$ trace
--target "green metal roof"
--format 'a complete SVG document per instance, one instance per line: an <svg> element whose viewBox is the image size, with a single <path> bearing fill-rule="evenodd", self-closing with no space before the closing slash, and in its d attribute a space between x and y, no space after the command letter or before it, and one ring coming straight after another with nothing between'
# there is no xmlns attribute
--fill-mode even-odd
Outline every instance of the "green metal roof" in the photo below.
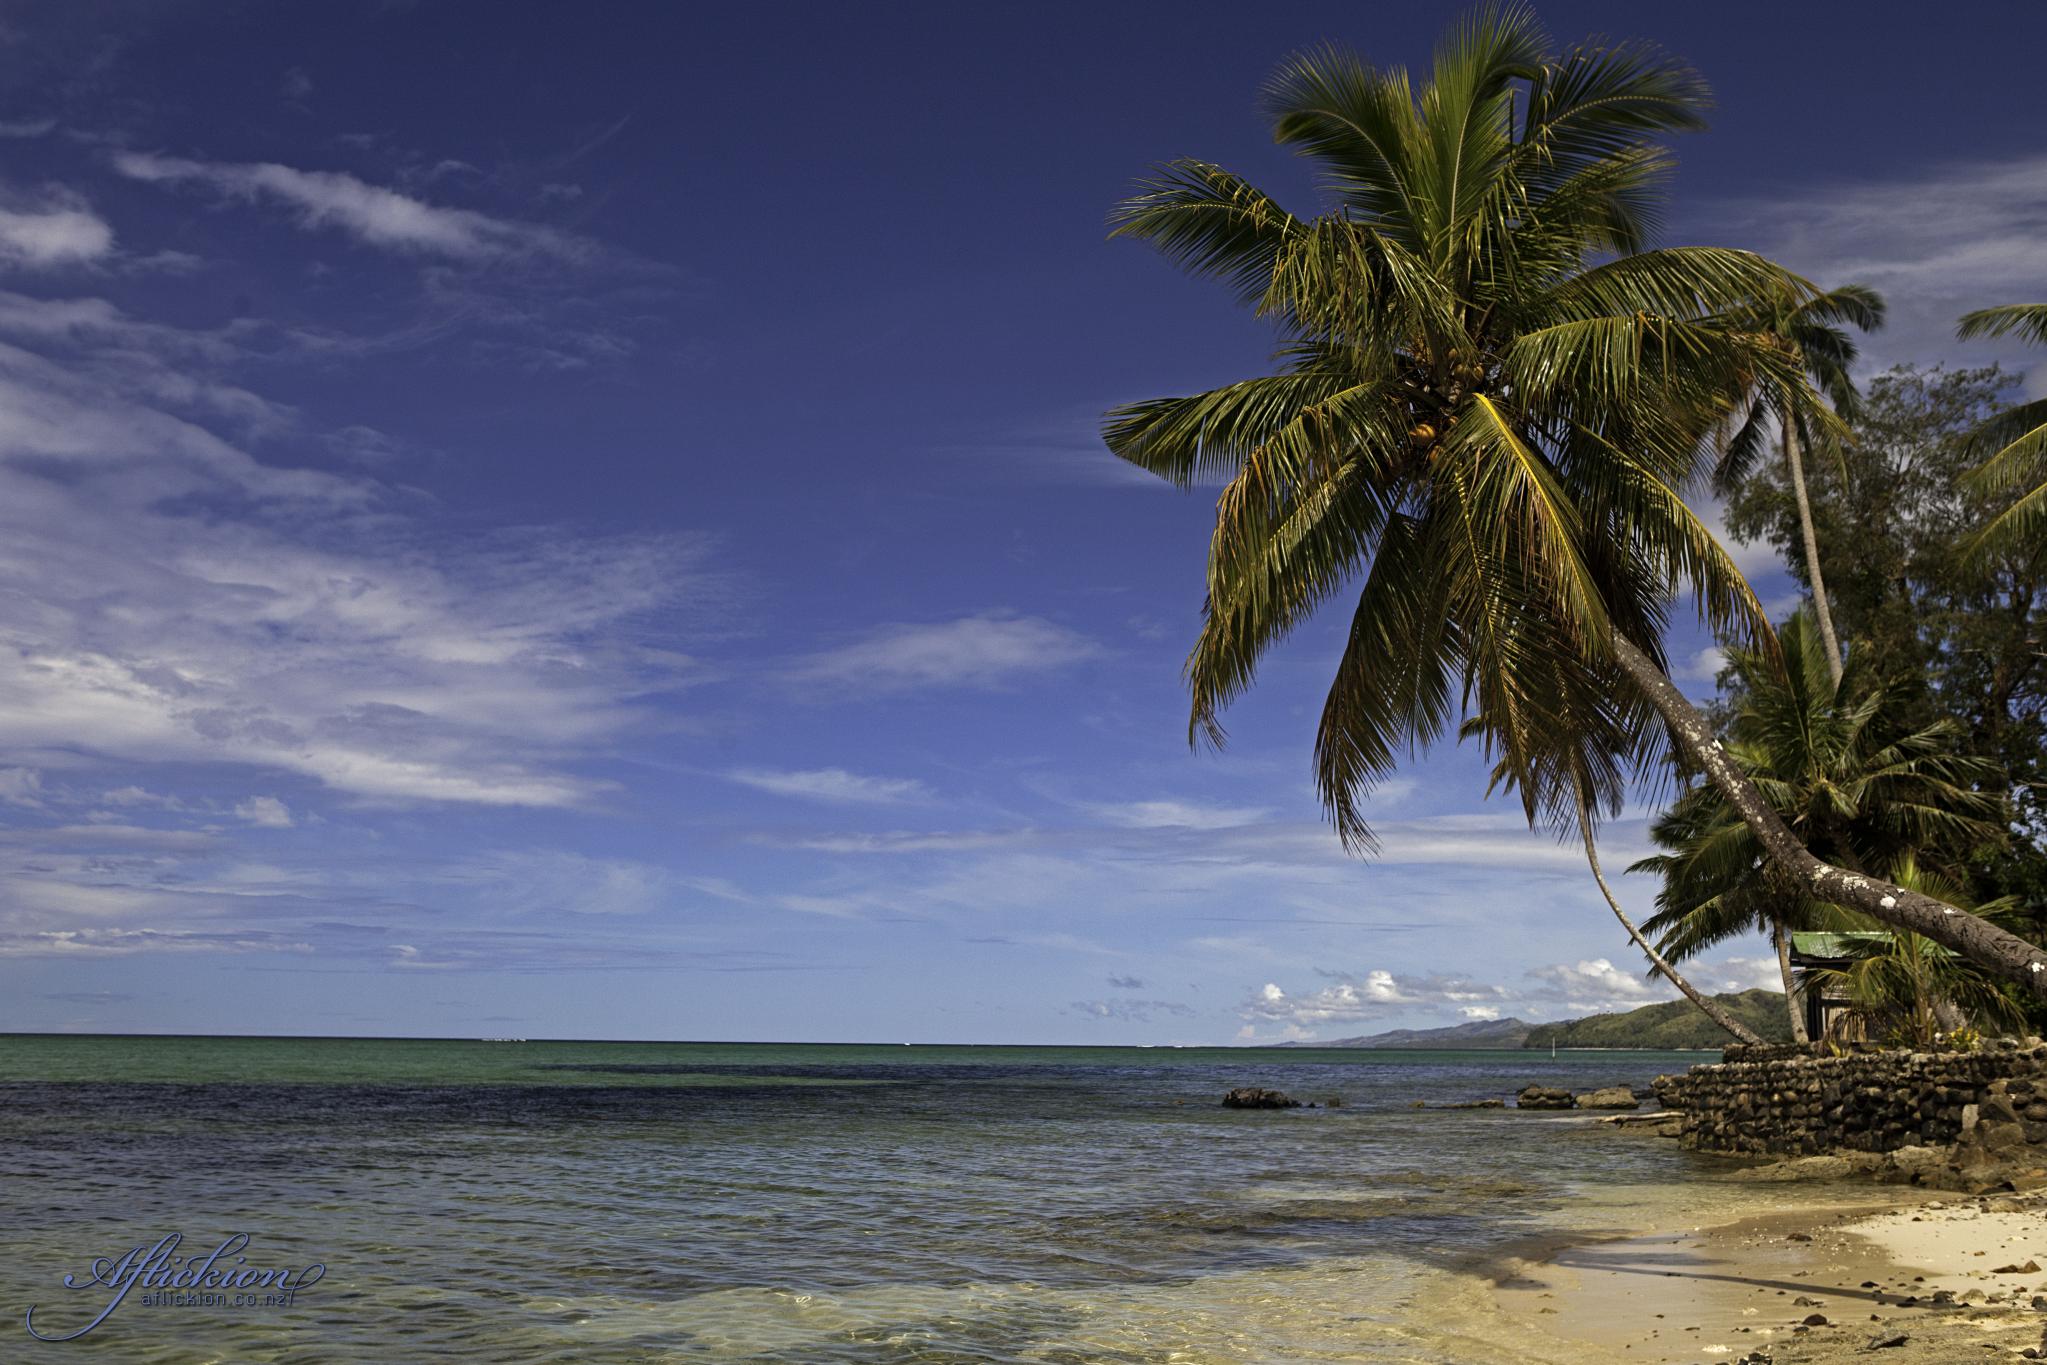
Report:
<svg viewBox="0 0 2047 1365"><path fill-rule="evenodd" d="M1791 952L1801 957L1835 959L1859 956L1858 950L1874 946L1880 947L1892 937L1888 930L1865 931L1821 932L1817 931L1794 932L1789 936ZM1932 945L1935 952L1946 955L1952 951L1938 945Z"/></svg>

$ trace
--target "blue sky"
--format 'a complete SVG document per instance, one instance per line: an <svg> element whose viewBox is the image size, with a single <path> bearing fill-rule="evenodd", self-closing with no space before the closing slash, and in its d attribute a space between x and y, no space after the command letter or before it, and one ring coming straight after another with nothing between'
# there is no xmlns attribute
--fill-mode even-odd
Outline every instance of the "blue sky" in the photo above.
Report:
<svg viewBox="0 0 2047 1365"><path fill-rule="evenodd" d="M1505 1013L1547 1018L1657 999L1579 860L1486 803L1476 756L1450 749L1415 763L1373 802L1384 856L1349 860L1317 816L1307 752L1337 624L1303 631L1232 714L1227 752L1189 752L1178 670L1197 618L1209 504L1118 468L1092 434L1104 407L1257 372L1271 338L1222 294L1103 234L1107 208L1154 161L1200 155L1310 205L1303 168L1270 145L1256 90L1289 50L1328 39L1419 67L1450 6L569 6L497 4L88 4L0 9L0 1029L1151 1043L1326 1037ZM2021 2L1866 8L1838 30L1783 4L1665 7L1547 4L1553 31L1654 37L1700 65L1721 96L1715 130L1687 140L1667 238L1761 248L1828 282L1865 278L1890 295L1895 322L1866 346L1872 362L2042 360L1948 338L1961 310L2047 295L2047 180L2033 67L2047 17ZM1700 971L1715 988L1767 981L1761 945L1739 945ZM1710 640L1672 641L1687 686L1710 689ZM1788 581L1759 548L1742 554L1764 596L1788 607ZM1642 851L1638 819L1607 832L1613 866Z"/></svg>

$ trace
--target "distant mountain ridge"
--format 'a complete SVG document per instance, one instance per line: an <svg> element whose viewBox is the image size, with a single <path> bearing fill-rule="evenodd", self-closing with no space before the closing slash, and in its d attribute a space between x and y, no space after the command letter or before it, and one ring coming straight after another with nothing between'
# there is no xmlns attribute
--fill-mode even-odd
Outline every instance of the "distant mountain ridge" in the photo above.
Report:
<svg viewBox="0 0 2047 1365"><path fill-rule="evenodd" d="M1581 1048L1680 1049L1716 1049L1733 1040L1687 1000L1674 1000L1632 1010L1536 1025L1514 1018L1478 1021L1431 1029L1402 1029L1336 1040L1279 1043L1265 1046L1292 1048L1457 1049ZM1713 997L1766 1041L1790 1041L1789 1023L1782 993L1759 989Z"/></svg>
<svg viewBox="0 0 2047 1365"><path fill-rule="evenodd" d="M1490 1048L1519 1049L1536 1025L1515 1018L1498 1020L1480 1020L1458 1025L1427 1029L1398 1029L1377 1034L1327 1041L1290 1042L1270 1045L1291 1048L1374 1048L1381 1049Z"/></svg>
<svg viewBox="0 0 2047 1365"><path fill-rule="evenodd" d="M1526 1048L1579 1048L1718 1049L1734 1040L1687 1000L1674 1000L1616 1014L1603 1014L1536 1027L1523 1042ZM1767 1042L1789 1042L1792 1036L1783 993L1759 989L1714 996L1715 1000Z"/></svg>

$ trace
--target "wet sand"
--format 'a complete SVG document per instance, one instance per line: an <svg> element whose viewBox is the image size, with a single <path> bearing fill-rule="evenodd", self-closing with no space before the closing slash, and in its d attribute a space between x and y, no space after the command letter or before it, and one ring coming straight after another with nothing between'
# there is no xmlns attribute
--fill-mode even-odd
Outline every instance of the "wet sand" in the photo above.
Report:
<svg viewBox="0 0 2047 1365"><path fill-rule="evenodd" d="M1569 1244L1526 1256L1498 1269L1495 1296L1505 1323L1540 1358L1647 1361L1932 1362L2017 1359L2027 1349L2039 1350L2047 1330L2047 1280L2047 1253L2047 1200L2034 1196L1963 1196L1830 1187L1818 1204L1714 1226L1664 1228L1639 1235Z"/></svg>

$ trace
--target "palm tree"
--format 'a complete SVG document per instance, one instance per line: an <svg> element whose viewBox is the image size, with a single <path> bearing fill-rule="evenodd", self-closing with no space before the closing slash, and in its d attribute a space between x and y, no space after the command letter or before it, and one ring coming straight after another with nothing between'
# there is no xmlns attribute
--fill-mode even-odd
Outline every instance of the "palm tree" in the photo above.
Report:
<svg viewBox="0 0 2047 1365"><path fill-rule="evenodd" d="M1892 1039L1913 1047L1931 1047L1939 1036L1971 1022L2000 1033L2022 1029L2025 1015L2012 1000L1970 963L1920 935L1902 932L1845 935L1840 942L1851 962L1845 967L1812 967L1800 974L1804 988L1844 998L1848 1008L1829 1030L1831 1034ZM1935 873L1922 871L1908 855L1893 868L1892 875L1901 883L1964 905L1959 886ZM2005 900L1974 908L1989 917L2011 912L2016 902Z"/></svg>
<svg viewBox="0 0 2047 1365"><path fill-rule="evenodd" d="M2026 403L1991 418L1976 432L1977 441L2000 448L1966 478L1968 485L1989 494L2018 494L2017 499L1986 524L1973 540L1971 548L1983 552L2037 544L2047 510L2047 397ZM1958 336L1963 339L2014 335L2047 345L2047 303L2006 305L1972 312L1960 319Z"/></svg>
<svg viewBox="0 0 2047 1365"><path fill-rule="evenodd" d="M1802 382L1786 349L1727 320L1812 297L1812 287L1749 252L1647 246L1669 157L1657 138L1700 125L1707 92L1692 71L1647 45L1554 49L1525 8L1485 9L1448 31L1426 86L1329 48L1286 64L1269 87L1278 138L1317 162L1335 207L1301 219L1243 179L1207 162L1174 161L1114 211L1115 234L1149 242L1186 267L1229 283L1280 332L1281 371L1197 394L1130 404L1109 414L1104 438L1117 455L1181 486L1224 475L1210 551L1203 625L1188 663L1191 735L1221 742L1220 710L1249 687L1264 654L1360 576L1355 609L1317 732L1316 772L1325 805L1348 847L1372 846L1360 804L1406 748L1440 740L1459 709L1480 720L1484 743L1519 788L1528 818L1567 826L1585 801L1610 812L1666 734L1722 789L1770 854L1821 896L1932 937L2030 986L2047 982L2047 953L1977 918L1885 880L1819 861L1795 839L1657 660L1671 597L1688 585L1709 627L1766 648L1768 624L1741 574L1679 494L1736 394Z"/></svg>
<svg viewBox="0 0 2047 1365"><path fill-rule="evenodd" d="M1589 867L1603 898L1634 944L1647 956L1656 972L1662 975L1715 1023L1743 1043L1756 1044L1765 1041L1708 995L1697 988L1677 971L1663 953L1649 941L1624 910L1605 879L1598 857L1593 825L1593 813L1589 801L1581 804L1578 824Z"/></svg>
<svg viewBox="0 0 2047 1365"><path fill-rule="evenodd" d="M1838 459L1842 438L1838 424L1811 403L1815 389L1832 402L1834 415L1852 420L1859 401L1849 370L1858 352L1844 325L1871 332L1882 325L1886 308L1880 295L1868 285L1852 284L1743 320L1743 324L1776 337L1798 357L1805 382L1784 389L1762 384L1749 397L1746 414L1725 446L1712 476L1716 492L1729 494L1749 475L1761 453L1765 423L1774 421L1798 514L1804 556L1820 633L1826 647L1830 674L1837 685L1841 675L1841 650L1821 569L1803 463L1803 450L1813 449L1817 436Z"/></svg>
<svg viewBox="0 0 2047 1365"><path fill-rule="evenodd" d="M1812 616L1800 611L1779 631L1780 652L1736 651L1729 658L1743 691L1723 744L1802 842L1827 860L1858 870L1889 868L1930 858L1952 861L2002 838L2002 802L1984 789L2000 779L1995 764L1957 751L1962 727L1947 718L1915 729L1900 717L1897 699L1875 681L1863 655L1851 655L1839 680L1830 677L1830 654ZM1645 925L1667 957L1681 961L1753 928L1768 932L1778 956L1795 1038L1805 1039L1785 940L1792 929L1856 929L1869 924L1817 899L1766 859L1755 835L1716 787L1689 787L1651 826L1651 840L1666 851L1635 863L1628 871L1660 874L1659 910Z"/></svg>
<svg viewBox="0 0 2047 1365"><path fill-rule="evenodd" d="M1633 944L1646 956L1654 973L1662 976L1718 1026L1743 1043L1757 1044L1765 1041L1723 1006L1684 977L1645 936L1619 902L1606 879L1600 861L1595 830L1597 811L1587 755L1565 735L1538 755L1534 766L1545 774L1538 782L1568 789L1576 795L1575 826L1590 871L1604 901ZM1504 759L1495 765L1488 793L1503 786L1511 790L1522 782ZM1483 717L1468 718L1460 729L1460 738L1485 734Z"/></svg>

